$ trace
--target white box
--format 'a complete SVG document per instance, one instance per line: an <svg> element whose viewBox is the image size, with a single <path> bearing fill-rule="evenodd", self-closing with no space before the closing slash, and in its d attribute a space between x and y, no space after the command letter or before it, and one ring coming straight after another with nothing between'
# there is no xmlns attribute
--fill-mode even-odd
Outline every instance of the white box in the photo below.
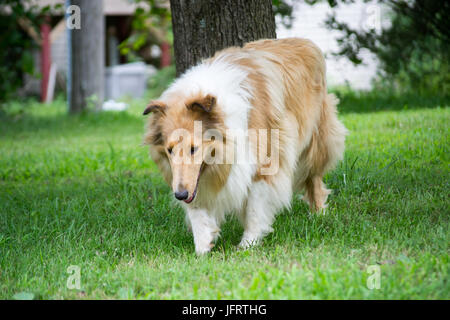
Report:
<svg viewBox="0 0 450 320"><path fill-rule="evenodd" d="M142 62L133 63L118 65L106 68L105 73L105 100L113 99L115 100L125 96L129 96L132 98L139 98L143 96L147 87L148 78L152 75L156 73L156 68L153 67Z"/></svg>

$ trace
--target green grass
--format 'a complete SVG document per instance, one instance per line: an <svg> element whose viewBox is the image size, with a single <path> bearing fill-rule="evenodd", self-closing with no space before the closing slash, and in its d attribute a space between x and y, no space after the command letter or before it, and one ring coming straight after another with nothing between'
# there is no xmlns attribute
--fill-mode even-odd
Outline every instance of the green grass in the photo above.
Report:
<svg viewBox="0 0 450 320"><path fill-rule="evenodd" d="M266 238L263 245L247 251L236 250L242 230L237 221L230 219L223 227L223 232L211 254L196 258L191 234L185 229L183 211L172 201L169 188L164 184L154 164L149 160L147 149L141 145L144 122L140 115L145 101L134 101L129 111L118 113L93 113L70 117L66 115L63 100L47 105L30 102L13 104L8 113L0 114L0 298L25 297L27 292L36 299L120 298L169 299L225 298L240 299L450 299L449 268L449 130L450 114L449 101L427 100L412 96L409 108L402 99L362 95L343 95L340 117L350 131L345 159L325 180L334 191L329 200L327 216L310 215L305 204L295 199L292 210L281 212L274 226L275 232ZM67 268L72 265L81 267L81 290L67 289L66 282L68 277ZM367 267L379 265L381 273L381 289L367 289Z"/></svg>

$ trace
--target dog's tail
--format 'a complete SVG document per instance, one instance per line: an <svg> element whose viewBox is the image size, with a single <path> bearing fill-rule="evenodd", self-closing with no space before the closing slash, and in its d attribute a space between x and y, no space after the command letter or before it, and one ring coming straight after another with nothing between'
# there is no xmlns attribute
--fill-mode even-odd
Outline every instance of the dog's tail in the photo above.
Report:
<svg viewBox="0 0 450 320"><path fill-rule="evenodd" d="M321 117L320 130L321 139L325 144L328 160L325 166L325 172L335 167L338 161L342 160L345 148L345 138L348 133L348 131L343 124L337 117L337 104L339 103L339 99L333 94L327 94L324 100Z"/></svg>

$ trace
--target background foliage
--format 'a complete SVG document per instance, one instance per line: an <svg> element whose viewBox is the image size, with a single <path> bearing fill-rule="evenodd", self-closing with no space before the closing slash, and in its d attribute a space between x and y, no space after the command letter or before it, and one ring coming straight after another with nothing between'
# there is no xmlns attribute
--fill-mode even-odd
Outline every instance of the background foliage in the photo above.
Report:
<svg viewBox="0 0 450 320"><path fill-rule="evenodd" d="M379 62L379 74L375 86L391 89L398 92L412 91L427 92L435 94L447 94L450 88L450 75L449 71L450 51L450 2L437 0L364 0L364 2L381 5L387 9L382 15L389 18L388 26L382 26L381 30L371 29L357 30L338 20L334 11L324 22L329 29L341 31L341 35L338 39L339 49L334 55L344 57L356 64L364 63L361 54L364 50L368 50L376 56ZM356 0L326 0L331 7L352 3ZM306 1L312 5L320 1L313 0Z"/></svg>
<svg viewBox="0 0 450 320"><path fill-rule="evenodd" d="M0 38L0 108L6 100L14 97L17 90L23 85L24 75L29 74L36 76L41 76L35 73L36 66L34 64L32 49L40 46L24 30L24 25L33 30L39 37L40 31L40 26L46 14L53 10L60 10L63 6L58 4L53 6L39 6L29 0L1 0L0 5Z"/></svg>
<svg viewBox="0 0 450 320"><path fill-rule="evenodd" d="M6 12L6 7L10 8L10 14L2 15L0 21L0 28L2 31L0 34L0 103L8 98L16 89L22 85L23 73L33 73L34 69L32 53L31 49L36 46L33 40L25 33L17 22L20 19L27 19L32 23L31 27L36 29L36 32L39 32L38 23L38 17L33 10L28 9L24 6L26 1L5 0L0 3L0 12Z"/></svg>
<svg viewBox="0 0 450 320"><path fill-rule="evenodd" d="M379 62L379 70L374 88L399 93L415 91L425 94L448 95L450 84L450 14L450 2L435 0L362 0L387 8L382 13L389 23L379 30L371 29L356 29L338 20L335 12L326 18L325 25L332 30L339 30L341 35L338 39L339 49L333 55L348 59L356 64L364 63L362 53L367 50L374 54ZM31 48L38 46L23 30L18 21L26 19L38 33L42 17L51 7L38 8L27 0L3 0L0 5L0 12L4 12L6 7L10 8L10 14L3 14L0 20L0 27L3 31L0 35L0 104L13 97L23 83L24 73L35 74ZM129 61L140 60L140 52L146 46L167 42L172 44L171 21L170 10L166 1L154 0L135 0L139 2L149 4L149 10L137 8L132 24L133 34L120 45L121 53L127 55ZM291 0L273 0L273 9L278 21L287 27L292 26L294 6L301 1ZM326 2L333 8L356 2L355 0L303 0L311 5L321 2Z"/></svg>

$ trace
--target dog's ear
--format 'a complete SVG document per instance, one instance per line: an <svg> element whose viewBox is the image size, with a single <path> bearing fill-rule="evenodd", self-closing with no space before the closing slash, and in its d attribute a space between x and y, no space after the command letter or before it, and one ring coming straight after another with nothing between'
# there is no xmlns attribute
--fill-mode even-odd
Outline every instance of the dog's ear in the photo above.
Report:
<svg viewBox="0 0 450 320"><path fill-rule="evenodd" d="M195 110L205 112L209 112L213 109L216 104L216 98L213 96L208 94L208 95L203 98L197 99L193 101L186 104L186 107L190 110Z"/></svg>
<svg viewBox="0 0 450 320"><path fill-rule="evenodd" d="M165 114L165 109L166 111L167 106L164 102L158 101L151 101L144 111L142 115L146 115L152 112L158 112L162 114Z"/></svg>

